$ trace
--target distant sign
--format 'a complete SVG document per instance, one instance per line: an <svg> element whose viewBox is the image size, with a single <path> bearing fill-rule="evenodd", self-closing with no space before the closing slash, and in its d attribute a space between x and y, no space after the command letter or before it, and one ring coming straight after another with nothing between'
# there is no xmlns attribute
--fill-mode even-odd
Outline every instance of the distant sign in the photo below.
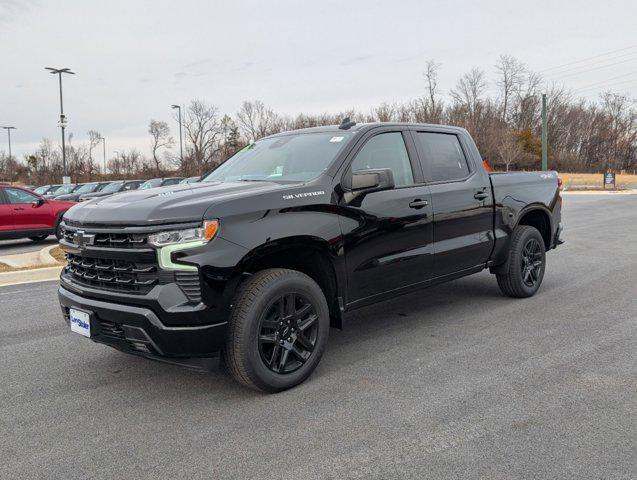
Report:
<svg viewBox="0 0 637 480"><path fill-rule="evenodd" d="M604 175L604 189L609 188L616 188L616 174L612 172L606 172Z"/></svg>

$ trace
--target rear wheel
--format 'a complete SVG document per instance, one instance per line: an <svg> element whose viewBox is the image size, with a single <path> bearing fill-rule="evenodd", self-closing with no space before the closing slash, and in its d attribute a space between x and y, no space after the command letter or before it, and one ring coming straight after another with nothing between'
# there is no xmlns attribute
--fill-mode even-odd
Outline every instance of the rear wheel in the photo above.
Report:
<svg viewBox="0 0 637 480"><path fill-rule="evenodd" d="M44 240L48 237L48 234L43 234L45 235L33 236L28 238L34 242L40 242Z"/></svg>
<svg viewBox="0 0 637 480"><path fill-rule="evenodd" d="M317 366L325 348L329 331L329 310L322 290L310 277L298 271L283 269L266 269L251 276L241 287L235 298L229 322L226 344L223 354L223 360L228 370L235 379L246 386L268 392L276 392L288 389L304 381Z"/></svg>
<svg viewBox="0 0 637 480"><path fill-rule="evenodd" d="M508 296L520 298L529 297L535 294L542 282L545 269L545 247L543 238L537 229L531 226L517 226L512 235L507 268L506 273L496 275L498 284L502 292Z"/></svg>

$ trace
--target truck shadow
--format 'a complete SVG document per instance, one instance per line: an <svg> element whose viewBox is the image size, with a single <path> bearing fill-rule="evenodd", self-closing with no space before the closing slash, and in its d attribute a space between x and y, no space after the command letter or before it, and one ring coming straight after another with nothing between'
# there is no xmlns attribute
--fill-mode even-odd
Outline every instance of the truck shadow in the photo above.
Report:
<svg viewBox="0 0 637 480"><path fill-rule="evenodd" d="M494 277L485 272L417 292L397 297L382 303L359 309L346 315L343 331L332 329L326 351L320 364L308 382L329 376L355 361L374 355L374 350L369 344L388 347L394 344L403 336L435 337L451 321L470 321L472 312L476 310L486 310L490 307L510 301L500 293ZM240 386L229 377L221 366L219 359L210 359L208 370L198 371L138 357L132 359L127 354L112 352L107 369L113 371L126 371L126 377L145 376L167 395L203 396L211 399L218 398L245 397L248 391L257 396L263 395ZM302 385L289 391L289 395L303 388Z"/></svg>

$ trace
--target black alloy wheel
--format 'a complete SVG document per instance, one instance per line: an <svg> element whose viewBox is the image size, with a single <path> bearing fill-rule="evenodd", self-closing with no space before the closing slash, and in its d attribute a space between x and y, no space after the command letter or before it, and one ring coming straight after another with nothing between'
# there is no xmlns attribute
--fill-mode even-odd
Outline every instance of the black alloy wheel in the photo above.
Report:
<svg viewBox="0 0 637 480"><path fill-rule="evenodd" d="M318 317L316 310L310 299L300 293L288 293L275 299L265 312L260 322L259 337L259 354L265 365L272 371L279 374L290 374L305 364L314 350L318 333Z"/></svg>
<svg viewBox="0 0 637 480"><path fill-rule="evenodd" d="M543 262L542 249L539 242L536 238L531 238L526 243L523 249L521 258L522 260L521 271L522 279L525 285L529 287L534 287L539 280Z"/></svg>

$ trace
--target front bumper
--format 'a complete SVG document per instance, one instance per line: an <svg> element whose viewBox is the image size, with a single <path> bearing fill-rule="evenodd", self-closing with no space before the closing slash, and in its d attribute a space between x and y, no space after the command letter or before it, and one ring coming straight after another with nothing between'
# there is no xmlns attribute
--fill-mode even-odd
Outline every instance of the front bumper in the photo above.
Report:
<svg viewBox="0 0 637 480"><path fill-rule="evenodd" d="M96 342L106 344L124 352L154 358L186 358L215 356L223 346L227 325L226 321L212 324L175 326L166 326L150 308L109 302L80 296L61 286L57 292L65 319L69 324L69 309L74 308L89 313L91 322L91 339Z"/></svg>

